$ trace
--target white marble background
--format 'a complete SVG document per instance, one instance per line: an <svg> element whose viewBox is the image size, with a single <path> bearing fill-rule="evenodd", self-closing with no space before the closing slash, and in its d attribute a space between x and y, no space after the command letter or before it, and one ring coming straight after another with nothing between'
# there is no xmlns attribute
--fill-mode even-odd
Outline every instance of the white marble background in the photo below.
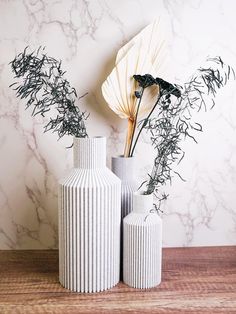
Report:
<svg viewBox="0 0 236 314"><path fill-rule="evenodd" d="M24 109L24 103L19 101L8 87L12 82L12 75L8 63L28 45L34 49L41 45L46 46L47 54L61 59L68 78L80 94L89 91L89 96L81 102L81 107L85 108L91 113L88 123L89 135L106 135L108 139L108 157L122 152L125 133L125 123L113 114L103 101L100 90L101 84L112 68L117 50L146 25L161 15L165 15L169 22L172 39L170 49L172 64L171 71L175 80L187 79L192 70L200 65L207 55L220 55L236 69L236 0L90 0L0 0L0 249L28 249L57 248L57 179L63 175L68 168L72 167L72 151L64 148L72 142L69 137L57 142L56 134L43 134L43 119L33 118ZM198 117L204 128L204 133L198 136L198 145L191 143L185 143L186 157L178 169L188 182L173 180L172 186L166 188L170 198L163 207L164 246L231 245L236 243L236 96L235 81L218 94L215 110ZM146 153L148 145L144 143L138 147L138 177L141 183L152 161L152 151Z"/></svg>

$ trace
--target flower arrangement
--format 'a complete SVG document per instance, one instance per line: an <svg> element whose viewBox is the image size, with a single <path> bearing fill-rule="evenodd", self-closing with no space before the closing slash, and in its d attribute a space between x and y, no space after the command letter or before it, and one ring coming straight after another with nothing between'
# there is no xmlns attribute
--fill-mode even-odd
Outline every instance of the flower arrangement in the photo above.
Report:
<svg viewBox="0 0 236 314"><path fill-rule="evenodd" d="M185 155L181 145L183 140L189 138L196 142L195 132L202 132L202 125L195 121L195 113L214 108L216 92L227 84L231 77L236 78L232 68L223 62L221 57L208 58L206 66L199 68L185 84L178 86L164 77L161 70L165 53L165 37L161 32L161 21L158 20L148 26L117 52L115 67L102 85L102 93L110 108L122 119L127 119L127 133L124 148L124 158L114 158L116 167L113 167L114 174L106 167L105 138L97 137L89 139L86 127L87 113L81 111L76 102L81 98L67 80L60 61L48 56L41 47L30 53L28 47L10 63L16 81L10 85L16 92L16 96L26 101L26 109L30 108L32 116L40 115L44 117L50 112L49 120L44 127L44 132L51 131L57 133L59 139L65 135L74 136L74 167L67 176L60 180L58 185L59 243L59 281L66 288L78 292L100 292L112 287L120 280L120 262L123 258L123 282L136 288L150 288L161 283L162 221L158 214L163 200L167 198L166 194L161 192L161 187L177 175L182 179L181 175L175 171L175 165L181 162ZM132 194L137 188L136 184L131 184L124 175L132 173L132 159L127 158L134 156L143 131L149 135L150 143L154 148L155 156L151 172L140 186L145 191ZM123 243L123 250L120 256L121 239ZM157 201L153 205L153 194ZM121 217L124 223L121 228ZM156 215L148 215L152 211ZM93 273L91 281L91 268Z"/></svg>
<svg viewBox="0 0 236 314"><path fill-rule="evenodd" d="M161 33L160 20L158 20L148 26L139 34L118 51L115 67L102 85L102 92L105 99L109 106L120 118L124 118L128 120L127 134L124 152L124 157L128 157L132 155L132 146L134 138L134 134L137 126L137 112L139 113L139 117L143 117L146 113L150 111L156 98L159 88L157 84L151 84L149 89L146 90L142 89L138 92L138 82L133 79L133 75L143 73L149 73L155 77L161 67L165 52L164 45L164 39ZM146 85L150 84L147 80Z"/></svg>
<svg viewBox="0 0 236 314"><path fill-rule="evenodd" d="M124 157L133 157L141 134L144 130L149 134L151 143L155 149L156 155L151 173L141 186L145 186L144 194L154 194L159 201L155 209L160 209L161 200L166 199L166 194L160 194L160 186L171 180L173 174L177 174L182 179L181 175L173 170L173 165L180 162L185 154L180 145L184 139L190 138L196 142L193 132L202 132L202 127L200 123L191 121L192 115L196 112L213 108L215 104L214 99L218 90L224 86L232 76L235 80L234 70L219 57L208 58L206 67L200 67L192 76L189 81L181 86L170 83L157 76L158 72L157 60L162 58L164 44L157 39L159 23L157 21L148 26L138 35L121 49L117 55L115 67L102 85L103 96L112 110L122 118L128 118L127 134L124 153Z"/></svg>
<svg viewBox="0 0 236 314"><path fill-rule="evenodd" d="M206 67L199 68L189 81L181 86L167 81L157 75L161 68L165 53L165 41L161 31L160 19L148 26L123 47L119 50L116 59L115 67L102 85L102 93L109 106L119 117L128 121L127 132L124 151L124 157L132 157L134 153L143 131L149 133L150 141L156 152L152 172L142 184L145 188L145 194L154 193L160 202L166 198L165 194L159 195L160 187L170 180L175 173L182 179L180 174L173 170L173 165L180 162L185 154L180 145L184 139L190 138L196 142L193 132L202 132L202 127L200 123L192 121L191 117L195 112L214 108L214 99L218 90L226 84L231 77L235 77L234 70L223 62L221 57L208 58ZM47 55L41 47L36 51L30 53L27 46L10 64L17 81L10 85L16 92L16 96L22 99L26 99L26 109L31 107L33 116L39 114L43 116L53 109L53 115L44 128L45 132L51 130L57 133L60 138L67 134L80 138L88 136L85 124L88 114L80 111L75 102L84 96L78 97L76 91L65 78L65 73L61 67L61 62Z"/></svg>

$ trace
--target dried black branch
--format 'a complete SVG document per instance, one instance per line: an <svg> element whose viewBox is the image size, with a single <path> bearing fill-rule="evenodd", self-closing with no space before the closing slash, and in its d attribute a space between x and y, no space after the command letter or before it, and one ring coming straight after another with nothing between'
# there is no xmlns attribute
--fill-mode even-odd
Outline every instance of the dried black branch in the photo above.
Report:
<svg viewBox="0 0 236 314"><path fill-rule="evenodd" d="M87 137L85 122L88 116L85 112L81 112L79 108L75 103L78 98L75 88L71 87L69 82L64 77L65 72L61 68L61 62L53 58L46 55L41 47L36 51L28 53L28 47L26 47L24 51L18 55L16 57L10 64L13 72L17 81L10 85L16 92L16 96L22 99L26 99L26 109L32 108L32 116L35 116L39 114L44 117L52 108L56 109L56 117L50 118L50 120L44 128L45 132L52 130L52 131L57 133L60 138L65 135L72 135L76 137Z"/></svg>
<svg viewBox="0 0 236 314"><path fill-rule="evenodd" d="M214 99L218 90L227 84L228 80L235 77L234 69L224 63L220 57L208 58L209 67L203 68L199 68L189 81L182 86L174 85L165 81L160 78L152 79L148 74L142 76L138 74L134 77L144 89L153 84L155 79L155 84L159 85L159 93L153 108L146 118L139 122L140 129L138 135L145 129L150 135L151 142L156 152L152 173L148 175L148 179L142 184L146 186L146 194L154 193L159 200L164 201L160 194L160 187L166 184L167 181L171 182L173 174L184 180L180 174L173 169L174 165L180 163L185 154L180 145L184 139L189 138L197 143L194 134L197 132L202 132L202 125L198 122L192 121L193 114L202 110L206 111L213 108L215 104ZM144 85L145 80L147 75L150 84ZM160 209L160 201L156 207Z"/></svg>

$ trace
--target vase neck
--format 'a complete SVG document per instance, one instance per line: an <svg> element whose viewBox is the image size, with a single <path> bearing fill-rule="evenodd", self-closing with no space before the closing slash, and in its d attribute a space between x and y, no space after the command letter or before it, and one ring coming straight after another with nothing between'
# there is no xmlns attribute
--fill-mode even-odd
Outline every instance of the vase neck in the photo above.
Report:
<svg viewBox="0 0 236 314"><path fill-rule="evenodd" d="M106 167L106 138L104 137L95 137L91 138L74 138L74 167L77 168L91 169L96 168L102 168Z"/></svg>
<svg viewBox="0 0 236 314"><path fill-rule="evenodd" d="M150 211L153 207L153 194L149 194L145 195L146 194L142 194L139 192L135 192L133 195L133 212L136 213L149 213Z"/></svg>
<svg viewBox="0 0 236 314"><path fill-rule="evenodd" d="M126 181L132 181L134 178L134 169L135 161L134 157L125 157L119 156L117 157L112 157L112 170L121 180Z"/></svg>

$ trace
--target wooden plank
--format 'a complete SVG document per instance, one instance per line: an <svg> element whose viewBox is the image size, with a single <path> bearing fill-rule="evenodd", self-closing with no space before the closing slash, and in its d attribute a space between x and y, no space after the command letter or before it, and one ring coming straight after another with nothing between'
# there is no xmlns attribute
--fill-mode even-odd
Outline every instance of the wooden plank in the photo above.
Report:
<svg viewBox="0 0 236 314"><path fill-rule="evenodd" d="M132 289L121 282L112 289L101 293L91 294L85 294L73 293L63 288L58 282L58 251L0 251L0 314L17 313L99 313L214 313L236 313L236 247L202 247L200 248L176 248L163 250L163 277L161 285L156 288L145 290Z"/></svg>

